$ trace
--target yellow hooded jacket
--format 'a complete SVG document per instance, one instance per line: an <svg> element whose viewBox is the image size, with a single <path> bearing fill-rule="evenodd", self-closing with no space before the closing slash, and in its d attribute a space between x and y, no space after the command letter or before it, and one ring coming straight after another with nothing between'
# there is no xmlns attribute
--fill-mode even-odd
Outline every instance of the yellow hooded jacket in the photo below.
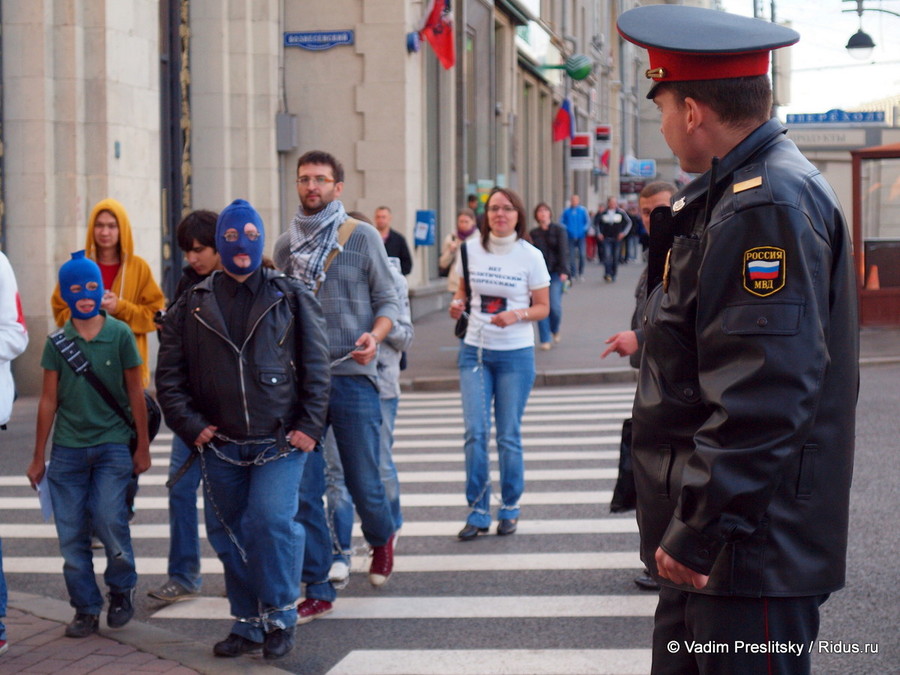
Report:
<svg viewBox="0 0 900 675"><path fill-rule="evenodd" d="M97 254L94 236L94 222L100 212L107 211L114 215L119 225L120 267L111 289L119 298L114 317L127 323L134 333L139 353L142 359L141 373L144 387L150 385L147 334L156 330L154 314L165 306L165 299L162 291L154 279L149 266L144 259L134 254L134 243L129 217L123 206L116 200L108 198L97 203L93 208L89 218L85 246L86 256L96 261ZM58 326L63 326L71 315L70 309L62 298L57 284L51 299L55 319Z"/></svg>

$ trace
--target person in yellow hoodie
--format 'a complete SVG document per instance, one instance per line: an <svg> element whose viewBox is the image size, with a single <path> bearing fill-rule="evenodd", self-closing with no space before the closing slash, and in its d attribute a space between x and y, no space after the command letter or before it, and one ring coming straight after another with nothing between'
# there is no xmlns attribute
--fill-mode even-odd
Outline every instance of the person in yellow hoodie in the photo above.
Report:
<svg viewBox="0 0 900 675"><path fill-rule="evenodd" d="M144 388L150 384L147 334L157 329L154 320L155 313L165 306L165 298L146 261L134 253L134 243L129 217L121 203L114 199L108 198L97 203L91 211L85 245L86 256L97 262L101 270L105 291L101 306L108 314L128 324L134 334L142 361L141 372ZM57 325L62 327L71 315L69 307L62 298L58 284L50 300Z"/></svg>

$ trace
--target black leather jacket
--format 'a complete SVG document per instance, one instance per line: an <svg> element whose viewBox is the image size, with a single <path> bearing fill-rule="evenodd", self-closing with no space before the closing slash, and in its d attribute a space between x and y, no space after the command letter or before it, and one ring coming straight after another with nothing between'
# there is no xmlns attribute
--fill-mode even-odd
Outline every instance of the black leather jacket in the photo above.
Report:
<svg viewBox="0 0 900 675"><path fill-rule="evenodd" d="M325 424L330 386L330 366L324 316L316 297L298 282L263 267L263 276L250 313L250 329L243 345L235 345L230 339L211 285L217 272L182 294L168 314L162 330L156 376L157 395L168 427L190 443L210 424L218 426L218 431L236 440L250 440L271 437L280 431L300 430L315 439L321 439Z"/></svg>
<svg viewBox="0 0 900 675"><path fill-rule="evenodd" d="M773 119L759 127L712 169L674 197L672 210L656 209L651 216L650 295L643 319L645 343L634 410L633 447L642 558L655 575L655 551L659 545L679 562L711 578L702 593L756 597L814 595L832 592L844 584L849 498L854 449L855 408L858 389L858 317L850 235L834 192L785 135L783 125ZM663 283L656 284L668 246L671 250Z"/></svg>

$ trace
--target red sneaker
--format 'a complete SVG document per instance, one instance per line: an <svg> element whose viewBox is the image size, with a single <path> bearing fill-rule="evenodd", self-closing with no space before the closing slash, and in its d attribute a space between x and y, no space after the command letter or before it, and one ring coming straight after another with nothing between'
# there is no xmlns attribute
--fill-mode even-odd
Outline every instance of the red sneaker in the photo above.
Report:
<svg viewBox="0 0 900 675"><path fill-rule="evenodd" d="M392 572L393 566L393 561L394 547L396 539L395 533L384 546L373 547L373 556L368 577L371 584L376 588L381 587L386 584Z"/></svg>
<svg viewBox="0 0 900 675"><path fill-rule="evenodd" d="M333 611L333 603L324 600L308 598L298 605L297 610L298 613L297 624L300 625L311 622L315 619L325 616Z"/></svg>

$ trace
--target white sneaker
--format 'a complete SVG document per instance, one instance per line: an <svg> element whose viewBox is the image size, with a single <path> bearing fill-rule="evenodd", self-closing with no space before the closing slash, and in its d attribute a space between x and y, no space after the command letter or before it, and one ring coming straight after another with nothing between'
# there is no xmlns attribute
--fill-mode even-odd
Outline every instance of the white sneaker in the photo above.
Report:
<svg viewBox="0 0 900 675"><path fill-rule="evenodd" d="M345 583L348 581L350 574L350 570L349 565L345 562L338 560L333 563L329 572L329 580L333 583Z"/></svg>

